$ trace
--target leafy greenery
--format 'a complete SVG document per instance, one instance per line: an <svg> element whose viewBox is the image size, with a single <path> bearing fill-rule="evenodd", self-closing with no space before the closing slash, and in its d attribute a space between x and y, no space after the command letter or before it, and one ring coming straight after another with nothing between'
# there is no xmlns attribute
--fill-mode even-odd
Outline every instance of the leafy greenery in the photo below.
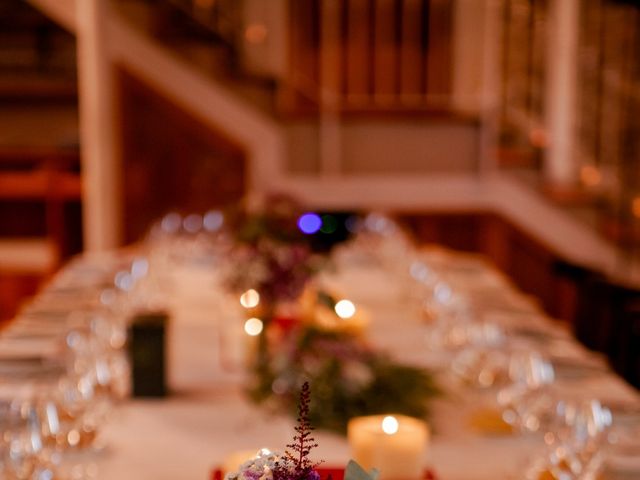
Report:
<svg viewBox="0 0 640 480"><path fill-rule="evenodd" d="M374 351L355 337L335 332L320 331L305 324L289 334L288 342L271 350L268 356L268 369L264 365L256 365L256 381L250 393L253 399L259 402L276 400L280 406L294 413L297 403L296 391L303 382L308 381L314 393L314 400L309 411L309 419L318 428L344 433L349 419L358 416L393 412L420 418L426 417L428 413L428 400L439 392L428 370L396 363L386 355Z"/></svg>
<svg viewBox="0 0 640 480"><path fill-rule="evenodd" d="M334 297L322 290L317 291L317 301L318 303L326 306L332 310L334 309L336 305L336 301Z"/></svg>

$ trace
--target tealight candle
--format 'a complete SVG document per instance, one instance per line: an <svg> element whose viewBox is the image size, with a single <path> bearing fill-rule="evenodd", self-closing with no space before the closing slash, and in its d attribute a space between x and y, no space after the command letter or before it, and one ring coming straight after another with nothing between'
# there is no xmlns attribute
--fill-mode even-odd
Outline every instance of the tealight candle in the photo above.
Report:
<svg viewBox="0 0 640 480"><path fill-rule="evenodd" d="M402 415L393 415L389 414L353 418L348 425L348 439L354 460L367 470L374 468L378 469L380 473L380 480L416 480L422 478L423 470L423 462L428 442L428 428L425 422L418 419Z"/></svg>

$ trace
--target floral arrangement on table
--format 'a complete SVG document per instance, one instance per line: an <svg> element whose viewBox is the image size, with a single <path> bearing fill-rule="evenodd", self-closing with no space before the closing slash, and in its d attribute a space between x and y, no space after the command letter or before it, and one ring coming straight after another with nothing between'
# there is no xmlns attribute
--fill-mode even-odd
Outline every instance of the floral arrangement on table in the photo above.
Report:
<svg viewBox="0 0 640 480"><path fill-rule="evenodd" d="M344 433L349 419L356 416L378 414L390 411L422 419L428 415L428 400L439 392L429 372L423 369L397 363L386 355L371 348L362 338L347 331L319 329L312 324L301 322L293 326L289 324L281 325L276 321L272 326L271 337L278 340L270 344L269 353L266 358L268 365L260 371L260 379L251 386L250 395L256 401L290 411L295 411L297 386L304 379L308 379L314 389L316 401L310 410L309 417L316 427Z"/></svg>
<svg viewBox="0 0 640 480"><path fill-rule="evenodd" d="M277 195L268 198L265 202L265 207L256 211L245 209L238 209L228 212L226 216L234 238L234 245L230 252L229 267L225 273L227 287L234 292L243 292L249 289L254 289L259 292L263 306L275 307L278 302L296 300L307 283L321 267L325 258L313 252L310 237L298 229L297 220L304 211L295 201L285 195Z"/></svg>
<svg viewBox="0 0 640 480"><path fill-rule="evenodd" d="M253 376L251 390L269 388L264 382L270 377L269 345L267 336L280 306L296 300L312 277L319 271L324 258L314 253L308 236L299 229L297 223L304 211L295 200L285 195L279 194L268 197L260 208L246 206L227 211L225 215L227 227L230 229L234 242L227 256L227 267L223 273L227 289L236 295L251 289L259 294L257 303L251 307L252 314L259 317L263 324L263 332L258 337L257 347L250 366Z"/></svg>
<svg viewBox="0 0 640 480"><path fill-rule="evenodd" d="M310 419L310 391L309 382L304 382L299 398L297 423L292 443L287 445L286 452L282 455L265 450L261 450L255 457L243 463L236 472L227 473L224 480L320 480L321 476L318 467L323 462L315 462L310 459L311 450L318 446L312 435L313 428ZM344 480L376 480L378 473L374 468L369 474L355 462L351 459L344 472Z"/></svg>
<svg viewBox="0 0 640 480"><path fill-rule="evenodd" d="M335 316L336 299L331 293L315 288L311 280L327 259L313 253L309 238L298 229L297 221L304 211L288 197L278 196L267 200L265 208L257 212L242 211L230 216L237 243L230 253L229 271L226 276L228 289L236 293L254 289L259 295L259 303L251 307L247 313L261 319L263 325L250 366L252 374L247 391L254 401L294 413L297 402L297 388L304 378L309 380L317 397L316 407L310 408L309 417L318 428L344 432L350 417L393 411L415 417L425 417L427 413L427 399L438 392L430 375L426 370L395 363L391 358L370 348L359 335L365 323L362 316L351 319L351 325L363 324L356 328L341 328L346 324ZM292 314L282 315L279 308L284 302L297 306Z"/></svg>

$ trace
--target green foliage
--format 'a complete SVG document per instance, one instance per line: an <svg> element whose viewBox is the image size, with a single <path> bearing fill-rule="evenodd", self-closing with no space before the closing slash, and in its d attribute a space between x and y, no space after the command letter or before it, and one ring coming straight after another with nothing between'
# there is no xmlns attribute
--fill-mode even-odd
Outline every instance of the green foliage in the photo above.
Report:
<svg viewBox="0 0 640 480"><path fill-rule="evenodd" d="M292 333L288 345L282 345L269 355L269 369L262 365L254 371L258 375L251 393L253 399L259 401L276 400L294 415L297 402L297 392L300 384L307 380L312 388L314 400L310 406L309 419L317 428L345 433L348 420L353 417L393 412L420 418L426 417L428 413L428 400L439 392L429 372L423 369L397 363L388 357L372 350L354 337L334 332L326 332L305 326ZM273 382L278 382L277 395L271 387Z"/></svg>
<svg viewBox="0 0 640 480"><path fill-rule="evenodd" d="M324 291L320 289L317 293L317 299L318 303L326 306L332 310L335 308L336 304L336 300L330 295Z"/></svg>
<svg viewBox="0 0 640 480"><path fill-rule="evenodd" d="M311 422L319 428L345 433L349 419L358 416L378 414L393 412L420 418L426 417L428 413L428 399L434 396L438 391L429 373L424 370L395 363L382 357L376 359L369 365L370 369L371 381L364 385L360 386L350 384L340 361L334 358L326 359L324 367L320 369L317 375L310 377L310 382L314 392L314 403L310 413Z"/></svg>

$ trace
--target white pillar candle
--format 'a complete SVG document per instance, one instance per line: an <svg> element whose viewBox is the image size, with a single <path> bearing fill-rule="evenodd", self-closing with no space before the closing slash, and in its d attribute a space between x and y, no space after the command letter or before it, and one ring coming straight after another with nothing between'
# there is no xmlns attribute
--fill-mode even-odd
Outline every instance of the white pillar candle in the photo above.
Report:
<svg viewBox="0 0 640 480"><path fill-rule="evenodd" d="M348 439L354 460L367 470L374 468L378 469L380 473L380 480L416 480L422 478L429 434L426 423L418 419L402 415L388 414L353 418L348 425Z"/></svg>

